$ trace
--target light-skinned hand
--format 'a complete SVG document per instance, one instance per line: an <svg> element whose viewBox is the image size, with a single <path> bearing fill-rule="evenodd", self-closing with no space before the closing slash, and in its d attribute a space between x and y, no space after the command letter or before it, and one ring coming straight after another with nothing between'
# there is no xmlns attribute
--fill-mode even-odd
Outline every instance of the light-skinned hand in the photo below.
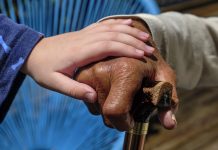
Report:
<svg viewBox="0 0 218 150"><path fill-rule="evenodd" d="M143 43L148 40L149 34L141 31L131 26L133 20L129 19L125 20L121 19L116 20L112 19L102 22L93 24L79 31L67 33L51 37L44 38L37 44L24 64L21 70L21 72L29 75L39 84L44 87L61 93L69 96L89 102L94 102L96 99L96 93L94 89L88 85L76 81L72 79L74 73L77 68L105 58L109 56L123 56L135 58L141 58L145 55L151 55L154 50L155 49Z"/></svg>

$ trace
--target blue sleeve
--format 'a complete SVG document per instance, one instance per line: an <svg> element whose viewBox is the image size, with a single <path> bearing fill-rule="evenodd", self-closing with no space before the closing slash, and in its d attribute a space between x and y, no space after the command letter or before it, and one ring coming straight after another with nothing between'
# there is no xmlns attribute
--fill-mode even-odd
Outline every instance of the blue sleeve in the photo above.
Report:
<svg viewBox="0 0 218 150"><path fill-rule="evenodd" d="M26 76L19 71L23 64L27 58L31 51L37 43L43 36L43 35L33 30L26 26L19 24L14 23L14 22L5 16L0 14L0 122L3 120L16 94L25 77Z"/></svg>

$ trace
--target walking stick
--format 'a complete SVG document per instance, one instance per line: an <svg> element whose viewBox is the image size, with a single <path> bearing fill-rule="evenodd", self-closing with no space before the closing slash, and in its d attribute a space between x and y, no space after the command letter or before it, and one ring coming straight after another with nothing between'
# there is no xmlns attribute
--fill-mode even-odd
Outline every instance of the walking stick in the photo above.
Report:
<svg viewBox="0 0 218 150"><path fill-rule="evenodd" d="M166 82L156 82L151 84L147 85L136 95L135 100L132 107L132 112L135 123L134 127L132 129L125 133L125 136L123 148L125 150L144 150L145 148L146 135L148 130L150 116L154 111L156 108L159 111L166 109L169 109L171 106L172 86L170 83Z"/></svg>

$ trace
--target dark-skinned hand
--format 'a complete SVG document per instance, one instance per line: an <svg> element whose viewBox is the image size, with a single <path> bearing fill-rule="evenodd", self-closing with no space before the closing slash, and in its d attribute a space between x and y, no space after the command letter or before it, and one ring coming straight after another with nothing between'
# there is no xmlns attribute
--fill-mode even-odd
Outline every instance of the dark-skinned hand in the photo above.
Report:
<svg viewBox="0 0 218 150"><path fill-rule="evenodd" d="M152 56L148 57L144 57L142 60L137 59L124 57L116 58L108 58L104 61L98 62L82 68L76 73L75 79L78 81L89 85L96 90L96 103L86 103L88 108L91 113L97 115L101 114L103 118L105 125L115 128L121 131L126 131L134 126L134 121L131 113L130 112L134 99L135 95L142 85L142 81L146 79L148 81L165 81L171 83L173 86L173 95L172 93L173 106L172 108L164 111L158 112L159 118L161 123L164 127L168 129L172 129L176 127L176 121L174 113L177 108L178 100L176 90L176 78L174 72L170 67L164 60L159 53L154 43L151 37L147 45L151 45L156 49ZM133 22L133 26L145 32L150 33L148 29L145 24L141 20L135 19Z"/></svg>

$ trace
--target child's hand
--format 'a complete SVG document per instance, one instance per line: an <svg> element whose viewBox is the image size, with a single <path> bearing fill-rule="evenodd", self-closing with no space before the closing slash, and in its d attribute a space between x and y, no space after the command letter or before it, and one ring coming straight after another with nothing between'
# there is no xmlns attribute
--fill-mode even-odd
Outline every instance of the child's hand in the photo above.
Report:
<svg viewBox="0 0 218 150"><path fill-rule="evenodd" d="M29 57L23 66L21 71L29 75L38 83L42 86L47 88L64 94L75 98L85 100L89 102L94 102L96 98L96 93L94 89L87 85L76 81L72 79L76 68L83 66L102 59L108 56L123 56L136 58L140 58L146 55L150 55L155 49L143 43L148 39L149 35L135 28L131 27L132 20L124 20L118 19L116 20L108 20L100 23L96 23L82 30L75 32L68 33L47 38L42 39L35 47L31 53Z"/></svg>

